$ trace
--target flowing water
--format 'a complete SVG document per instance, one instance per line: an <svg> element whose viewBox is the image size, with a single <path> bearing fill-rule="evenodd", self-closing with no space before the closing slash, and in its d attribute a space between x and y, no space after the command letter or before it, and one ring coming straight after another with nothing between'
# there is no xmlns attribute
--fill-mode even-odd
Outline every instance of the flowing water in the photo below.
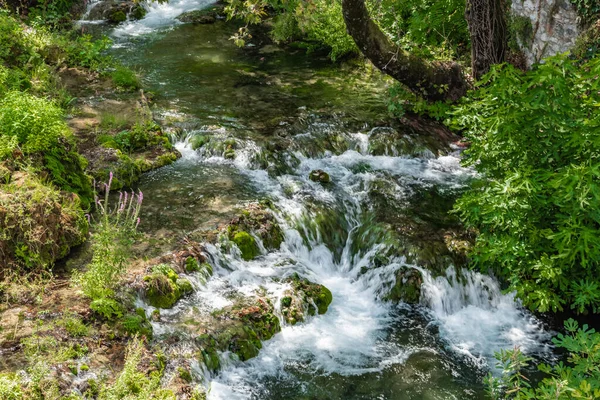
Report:
<svg viewBox="0 0 600 400"><path fill-rule="evenodd" d="M157 94L155 116L173 132L183 158L171 165L145 175L138 187L145 193L142 228L149 234L176 235L196 230L211 229L231 217L240 205L269 198L286 233L281 249L244 262L236 251L217 245L206 246L215 273L205 285L192 275L197 291L170 310L161 310L161 321L153 323L156 338L179 335L180 354L193 353L193 338L186 329L188 322L228 305L236 294L250 296L260 289L277 303L289 286L280 279L297 273L332 290L333 301L327 313L293 326L282 323L282 331L266 342L257 357L242 363L223 355L224 368L217 374L210 374L194 363L194 375L209 391L209 399L484 399L482 378L489 372L495 351L516 346L539 358L548 354L548 333L534 317L521 309L510 294L503 294L495 278L447 266L435 272L408 262L411 254L391 251L386 230L403 220L427 234L447 228L443 219L448 207L473 176L473 172L460 166L458 151L439 156L432 143L402 134L404 128L388 118L384 100L385 80L373 71L331 65L325 56L258 44L240 50L228 40L237 27L220 21L213 25L183 25L173 19L182 12L207 6L204 0L173 0L167 4L152 4L145 20L125 23L110 32L116 42L112 53L145 75L145 84ZM400 268L419 269L424 280L420 305L393 304L384 300ZM307 179L311 170L321 169L330 174L332 183L324 185ZM333 223L334 229L315 229L313 222L325 214ZM224 158L224 142L235 148L235 158ZM190 144L200 136L207 144L194 151Z"/></svg>

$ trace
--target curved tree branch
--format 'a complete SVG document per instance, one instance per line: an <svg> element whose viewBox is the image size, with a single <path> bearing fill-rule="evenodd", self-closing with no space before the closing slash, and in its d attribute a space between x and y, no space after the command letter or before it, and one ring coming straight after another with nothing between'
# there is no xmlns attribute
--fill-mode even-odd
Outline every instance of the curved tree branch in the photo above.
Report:
<svg viewBox="0 0 600 400"><path fill-rule="evenodd" d="M468 86L467 82L459 65L453 62L428 62L398 47L385 35L371 18L364 0L342 0L343 14L348 32L364 55L379 69L397 80L429 101L446 100L456 101L466 93Z"/></svg>

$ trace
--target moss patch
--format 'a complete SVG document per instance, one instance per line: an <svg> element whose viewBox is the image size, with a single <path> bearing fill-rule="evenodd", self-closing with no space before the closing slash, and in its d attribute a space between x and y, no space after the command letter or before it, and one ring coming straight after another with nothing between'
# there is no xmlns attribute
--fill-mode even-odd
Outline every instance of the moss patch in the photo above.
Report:
<svg viewBox="0 0 600 400"><path fill-rule="evenodd" d="M254 238L248 233L244 231L235 233L232 240L237 246L241 252L242 258L247 261L253 259L259 255L259 249Z"/></svg>
<svg viewBox="0 0 600 400"><path fill-rule="evenodd" d="M145 296L149 304L154 307L166 309L173 307L178 300L187 294L193 292L193 288L190 282L186 279L181 279L173 269L166 265L160 265L153 268L153 273L144 277L145 287Z"/></svg>

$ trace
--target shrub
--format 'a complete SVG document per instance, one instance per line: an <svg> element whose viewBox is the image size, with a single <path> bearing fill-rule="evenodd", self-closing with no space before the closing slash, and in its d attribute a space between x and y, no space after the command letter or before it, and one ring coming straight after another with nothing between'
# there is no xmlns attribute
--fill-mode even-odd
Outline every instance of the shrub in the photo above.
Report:
<svg viewBox="0 0 600 400"><path fill-rule="evenodd" d="M548 59L529 73L523 73L510 66L496 67L481 81L479 88L454 112L453 125L465 129L465 136L471 143L463 161L481 173L483 179L457 202L456 211L468 227L477 230L478 236L472 254L473 263L483 269L491 269L508 282L508 290L514 290L527 306L538 311L561 310L566 307L581 313L600 311L600 288L598 281L600 270L600 169L600 115L597 111L600 100L600 59L592 60L580 66L563 55Z"/></svg>
<svg viewBox="0 0 600 400"><path fill-rule="evenodd" d="M84 241L87 233L87 226L78 197L60 192L51 186L46 185L32 174L25 172L20 172L18 181L2 185L0 192L0 259L0 274L3 268L12 267L24 267L29 270L45 268L51 265L54 261L67 255L70 248Z"/></svg>
<svg viewBox="0 0 600 400"><path fill-rule="evenodd" d="M69 133L69 129L63 119L63 111L51 101L28 94L14 91L9 93L0 102L0 137L6 139L16 137L20 146L25 153L30 153L47 150L57 146L60 138L66 137Z"/></svg>

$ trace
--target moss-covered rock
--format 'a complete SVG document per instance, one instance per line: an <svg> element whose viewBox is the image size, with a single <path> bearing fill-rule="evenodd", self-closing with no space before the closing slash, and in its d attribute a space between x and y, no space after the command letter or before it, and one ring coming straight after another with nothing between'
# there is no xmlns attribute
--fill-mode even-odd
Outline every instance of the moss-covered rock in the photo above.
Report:
<svg viewBox="0 0 600 400"><path fill-rule="evenodd" d="M138 20L143 19L146 15L147 14L147 10L142 5L138 3L139 4L134 5L130 13L130 18L134 20Z"/></svg>
<svg viewBox="0 0 600 400"><path fill-rule="evenodd" d="M331 180L329 174L322 170L312 170L309 175L309 179L315 182L324 183L329 183Z"/></svg>
<svg viewBox="0 0 600 400"><path fill-rule="evenodd" d="M421 287L423 282L423 278L421 272L413 268L401 268L396 274L396 281L386 298L389 300L396 302L404 302L410 304L415 304L419 303L421 292Z"/></svg>
<svg viewBox="0 0 600 400"><path fill-rule="evenodd" d="M109 13L108 16L107 21L116 24L127 21L127 16L125 12L117 9Z"/></svg>
<svg viewBox="0 0 600 400"><path fill-rule="evenodd" d="M281 329L278 317L274 313L273 306L268 299L259 298L253 301L249 299L242 300L236 304L225 308L213 313L215 320L206 325L211 333L205 333L196 337L196 342L200 349L201 360L209 371L217 371L221 366L218 352L228 351L236 355L239 360L244 361L257 356L262 346L262 341L269 339Z"/></svg>
<svg viewBox="0 0 600 400"><path fill-rule="evenodd" d="M148 303L154 307L166 309L173 307L178 300L189 293L193 292L193 288L190 282L186 279L179 278L177 274L170 266L162 264L153 268L152 273L144 277L145 287L145 296Z"/></svg>
<svg viewBox="0 0 600 400"><path fill-rule="evenodd" d="M26 172L13 172L8 180L10 183L0 183L0 276L10 269L18 270L20 268L33 269L51 266L55 261L67 255L71 247L75 246L83 242L87 235L88 226L77 195L61 192L38 178Z"/></svg>
<svg viewBox="0 0 600 400"><path fill-rule="evenodd" d="M210 24L215 22L219 18L225 18L224 8L223 4L214 4L216 5L200 10L196 10L185 12L178 16L177 19L182 22L186 23L201 24Z"/></svg>
<svg viewBox="0 0 600 400"><path fill-rule="evenodd" d="M247 261L253 259L260 254L258 246L254 238L248 233L244 231L239 231L234 234L232 241L236 244L240 251L243 259Z"/></svg>
<svg viewBox="0 0 600 400"><path fill-rule="evenodd" d="M100 2L91 9L88 16L89 20L105 20L110 23L117 24L125 21L129 18L135 20L143 19L146 14L146 10L143 5L135 1L129 0L109 0Z"/></svg>
<svg viewBox="0 0 600 400"><path fill-rule="evenodd" d="M292 289L286 292L280 303L282 314L287 322L294 325L305 320L305 315L323 314L327 312L329 306L333 299L332 294L329 289L322 285L314 283L295 275L287 280L291 284Z"/></svg>
<svg viewBox="0 0 600 400"><path fill-rule="evenodd" d="M227 232L229 239L235 242L244 255L244 252L234 237L239 233L245 233L238 237L238 241L242 242L245 246L249 247L248 255L254 255L253 258L258 254L258 248L253 237L247 232L251 232L258 236L267 250L275 250L279 249L284 239L283 231L272 213L268 208L266 204L255 203L248 206L235 218L231 221L227 227Z"/></svg>

